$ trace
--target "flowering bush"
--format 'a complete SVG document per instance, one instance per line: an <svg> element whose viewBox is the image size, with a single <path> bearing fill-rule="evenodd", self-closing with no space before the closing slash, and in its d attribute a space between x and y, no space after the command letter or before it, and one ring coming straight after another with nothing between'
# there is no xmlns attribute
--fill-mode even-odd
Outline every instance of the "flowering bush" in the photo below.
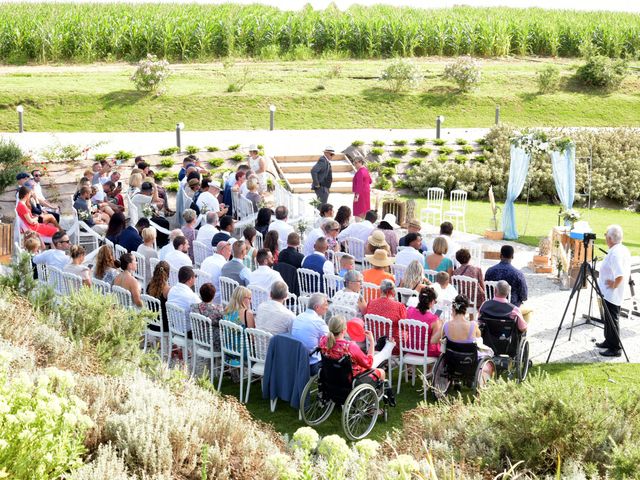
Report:
<svg viewBox="0 0 640 480"><path fill-rule="evenodd" d="M477 62L471 56L461 56L454 62L446 66L444 72L444 78L455 82L463 93L471 90L479 84L481 77L481 71Z"/></svg>
<svg viewBox="0 0 640 480"><path fill-rule="evenodd" d="M52 368L48 369L34 377L23 371L15 377L10 377L8 373L9 361L3 350L0 354L0 451L0 478L40 479L45 478L57 478L66 472L82 463L81 457L84 452L83 440L84 432L93 422L84 414L86 406L78 397L70 394L75 382L71 373Z"/></svg>
<svg viewBox="0 0 640 480"><path fill-rule="evenodd" d="M396 93L416 88L422 79L422 76L417 66L409 60L403 59L397 59L387 66L381 75L380 80L385 81L391 91Z"/></svg>
<svg viewBox="0 0 640 480"><path fill-rule="evenodd" d="M139 61L136 70L131 78L137 89L141 91L154 92L158 95L164 93L164 89L163 85L169 75L169 69L168 71L169 62L165 60L160 60L154 55L148 53L146 58Z"/></svg>

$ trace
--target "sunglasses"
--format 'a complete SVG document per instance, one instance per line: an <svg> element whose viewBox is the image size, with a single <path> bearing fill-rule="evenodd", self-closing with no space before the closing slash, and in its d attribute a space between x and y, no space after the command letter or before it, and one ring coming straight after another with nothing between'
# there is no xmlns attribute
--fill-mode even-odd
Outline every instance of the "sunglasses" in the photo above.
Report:
<svg viewBox="0 0 640 480"><path fill-rule="evenodd" d="M33 176L34 178L39 177L41 177L41 174L34 174Z"/></svg>

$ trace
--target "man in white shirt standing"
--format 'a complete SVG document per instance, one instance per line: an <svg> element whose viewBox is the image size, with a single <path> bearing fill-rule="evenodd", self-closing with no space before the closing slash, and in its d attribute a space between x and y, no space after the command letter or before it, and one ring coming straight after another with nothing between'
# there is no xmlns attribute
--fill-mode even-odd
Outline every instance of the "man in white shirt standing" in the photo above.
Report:
<svg viewBox="0 0 640 480"><path fill-rule="evenodd" d="M337 236L339 242L343 242L349 237L354 237L363 241L366 246L368 238L375 228L374 224L377 220L377 214L374 210L370 210L365 215L365 220L361 222L352 223Z"/></svg>
<svg viewBox="0 0 640 480"><path fill-rule="evenodd" d="M190 339L191 325L189 314L191 305L194 304L200 303L200 298L193 290L195 283L196 277L192 267L185 266L180 268L178 275L178 283L170 288L168 296L167 303L171 303L180 307L185 311L186 321L186 329L189 334Z"/></svg>
<svg viewBox="0 0 640 480"><path fill-rule="evenodd" d="M212 211L208 211L205 216L205 225L202 225L198 231L197 235L196 240L210 247L212 239L218 231L216 225L218 222L218 214Z"/></svg>
<svg viewBox="0 0 640 480"><path fill-rule="evenodd" d="M279 251L284 250L287 246L287 240L289 233L293 232L294 230L293 226L292 226L287 223L288 217L288 211L287 207L283 206L278 206L275 211L275 215L276 219L269 225L269 231L274 230L278 231Z"/></svg>
<svg viewBox="0 0 640 480"><path fill-rule="evenodd" d="M605 239L609 250L600 266L598 284L604 298L604 342L595 344L599 348L607 349L599 352L601 356L612 357L620 357L622 348L619 336L619 313L624 298L625 288L628 283L630 275L631 256L627 247L622 244L623 230L619 225L610 225L605 234Z"/></svg>
<svg viewBox="0 0 640 480"><path fill-rule="evenodd" d="M178 236L173 240L173 244L174 250L169 252L166 256L165 259L170 266L176 268L180 268L186 266L192 267L193 265L191 260L189 256L188 257L189 244L188 240L183 236Z"/></svg>
<svg viewBox="0 0 640 480"><path fill-rule="evenodd" d="M255 285L263 288L269 292L274 282L283 281L283 280L279 272L273 270L274 259L271 251L263 248L257 251L256 258L257 268L249 274L249 285Z"/></svg>
<svg viewBox="0 0 640 480"><path fill-rule="evenodd" d="M214 299L214 303L220 303L220 284L219 280L222 268L229 259L231 255L231 246L227 241L222 241L217 244L216 252L212 255L206 258L201 264L200 269L209 275L216 290L216 293Z"/></svg>
<svg viewBox="0 0 640 480"><path fill-rule="evenodd" d="M292 325L295 318L295 314L283 305L288 296L289 292L288 288L285 282L281 281L277 281L272 284L270 291L270 300L261 303L257 310L255 320L256 328L270 333L274 335L291 332Z"/></svg>

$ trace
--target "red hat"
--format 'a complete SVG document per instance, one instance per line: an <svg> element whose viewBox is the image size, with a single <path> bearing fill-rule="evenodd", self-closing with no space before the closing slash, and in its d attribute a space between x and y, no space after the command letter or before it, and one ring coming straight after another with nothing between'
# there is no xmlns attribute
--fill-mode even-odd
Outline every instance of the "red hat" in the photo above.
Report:
<svg viewBox="0 0 640 480"><path fill-rule="evenodd" d="M361 342L365 340L365 334L364 323L362 319L356 318L351 318L347 323L347 333L350 339L357 342Z"/></svg>

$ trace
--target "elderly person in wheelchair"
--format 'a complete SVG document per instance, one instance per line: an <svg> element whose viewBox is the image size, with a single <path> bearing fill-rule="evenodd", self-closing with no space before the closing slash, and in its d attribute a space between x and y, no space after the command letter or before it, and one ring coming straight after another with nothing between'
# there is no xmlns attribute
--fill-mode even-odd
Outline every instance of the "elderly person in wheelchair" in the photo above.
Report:
<svg viewBox="0 0 640 480"><path fill-rule="evenodd" d="M328 323L329 333L320 339L318 349L323 357L319 373L310 379L301 396L300 415L307 425L316 426L328 418L336 404L342 405L342 423L346 436L351 440L358 440L367 436L375 425L378 415L382 414L387 419L387 405L395 406L395 400L389 383L385 381L385 370L371 368L374 363L374 350L375 342L372 332L366 330L367 353L364 353L355 341L344 339L348 324L343 316L333 316ZM384 406L380 410L381 400Z"/></svg>
<svg viewBox="0 0 640 480"><path fill-rule="evenodd" d="M499 370L506 371L508 377L516 377L520 382L525 379L530 365L529 358L529 346L526 336L527 324L519 308L509 302L511 286L505 281L501 279L496 285L493 299L485 301L479 309L479 324L485 345L493 349L494 353L494 360Z"/></svg>

